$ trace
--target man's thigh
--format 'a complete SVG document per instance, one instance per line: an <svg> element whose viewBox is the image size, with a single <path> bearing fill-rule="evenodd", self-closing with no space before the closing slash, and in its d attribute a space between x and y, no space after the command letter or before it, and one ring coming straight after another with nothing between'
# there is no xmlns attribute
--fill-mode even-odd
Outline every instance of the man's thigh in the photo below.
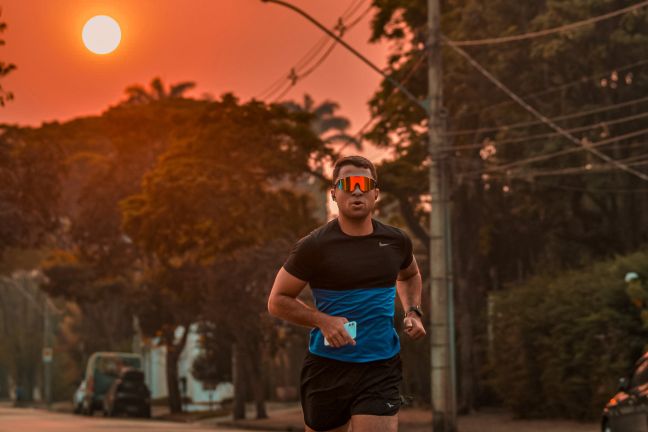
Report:
<svg viewBox="0 0 648 432"><path fill-rule="evenodd" d="M353 415L351 421L351 432L397 432L398 428L398 415L388 416L358 415Z"/></svg>

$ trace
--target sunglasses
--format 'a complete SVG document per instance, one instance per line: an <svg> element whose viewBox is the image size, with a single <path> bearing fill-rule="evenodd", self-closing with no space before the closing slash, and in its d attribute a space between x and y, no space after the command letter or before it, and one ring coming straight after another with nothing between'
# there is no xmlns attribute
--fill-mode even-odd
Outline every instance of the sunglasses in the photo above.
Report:
<svg viewBox="0 0 648 432"><path fill-rule="evenodd" d="M369 177L363 176L350 176L348 177L342 178L336 181L335 187L343 191L348 192L352 192L359 186L361 192L365 193L376 188L378 183L373 179Z"/></svg>

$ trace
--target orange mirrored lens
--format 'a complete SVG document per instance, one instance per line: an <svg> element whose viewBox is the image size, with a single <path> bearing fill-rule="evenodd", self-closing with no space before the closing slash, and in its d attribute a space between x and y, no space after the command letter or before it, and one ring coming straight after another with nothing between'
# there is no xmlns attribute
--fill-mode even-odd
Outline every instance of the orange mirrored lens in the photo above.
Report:
<svg viewBox="0 0 648 432"><path fill-rule="evenodd" d="M337 188L342 190L346 192L350 192L354 191L358 186L362 192L367 192L370 190L375 189L377 183L372 178L363 176L350 176L337 180Z"/></svg>

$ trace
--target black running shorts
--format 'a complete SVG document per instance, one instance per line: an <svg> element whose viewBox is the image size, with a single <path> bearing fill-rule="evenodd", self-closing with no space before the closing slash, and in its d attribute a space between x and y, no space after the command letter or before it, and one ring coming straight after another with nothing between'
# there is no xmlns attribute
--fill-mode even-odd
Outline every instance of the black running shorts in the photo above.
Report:
<svg viewBox="0 0 648 432"><path fill-rule="evenodd" d="M402 380L402 368L400 355L384 360L362 363L343 362L318 356L308 353L305 359L301 374L301 401L306 425L316 431L327 431L341 426L347 423L353 415L393 416L397 414L401 405L399 388Z"/></svg>

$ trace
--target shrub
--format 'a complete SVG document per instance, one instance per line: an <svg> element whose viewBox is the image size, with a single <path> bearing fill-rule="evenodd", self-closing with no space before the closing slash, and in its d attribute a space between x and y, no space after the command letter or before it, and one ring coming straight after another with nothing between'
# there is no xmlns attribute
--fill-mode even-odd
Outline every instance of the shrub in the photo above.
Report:
<svg viewBox="0 0 648 432"><path fill-rule="evenodd" d="M648 276L648 250L605 262L597 263L581 270L538 276L524 283L495 294L495 306L492 318L493 338L490 353L490 382L504 403L519 417L561 417L579 419L590 419L598 417L605 403L612 396L620 376L626 376L648 342L648 332L642 325L639 310L631 302L625 291L624 275L631 270Z"/></svg>

